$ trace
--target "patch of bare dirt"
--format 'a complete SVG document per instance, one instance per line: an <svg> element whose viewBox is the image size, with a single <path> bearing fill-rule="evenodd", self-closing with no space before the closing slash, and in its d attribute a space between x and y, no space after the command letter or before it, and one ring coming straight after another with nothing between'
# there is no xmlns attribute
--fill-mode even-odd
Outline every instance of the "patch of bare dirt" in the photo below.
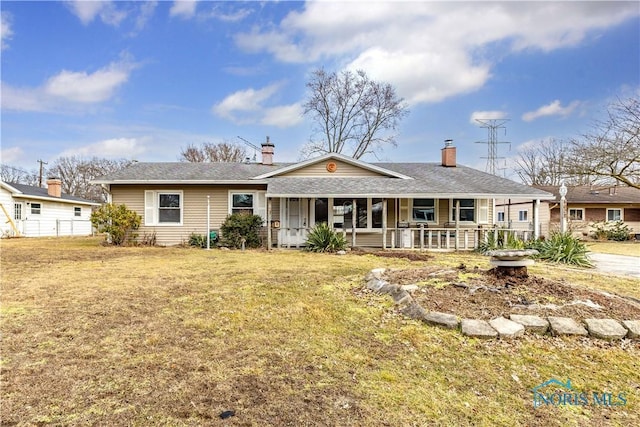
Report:
<svg viewBox="0 0 640 427"><path fill-rule="evenodd" d="M427 310L455 314L464 318L478 318L487 320L500 316L507 317L511 314L527 314L543 316L561 316L579 319L592 318L611 318L619 320L640 319L640 301L593 289L588 289L572 285L563 280L551 280L534 276L524 277L502 276L494 274L493 270L468 269L462 265L457 269L445 269L434 267L404 270L393 270L386 273L385 280L395 284L418 284L418 289L412 292L413 299Z"/></svg>

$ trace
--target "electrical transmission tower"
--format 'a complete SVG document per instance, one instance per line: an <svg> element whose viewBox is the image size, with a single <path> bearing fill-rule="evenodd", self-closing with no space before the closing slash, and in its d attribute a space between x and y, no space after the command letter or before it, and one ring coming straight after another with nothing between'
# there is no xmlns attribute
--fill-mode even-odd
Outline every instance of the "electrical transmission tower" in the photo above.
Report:
<svg viewBox="0 0 640 427"><path fill-rule="evenodd" d="M510 142L502 141L498 141L497 133L498 129L505 129L505 135L506 133L506 127L503 125L510 119L475 119L480 125L480 127L488 129L488 141L477 141L476 143L488 144L488 157L481 157L487 159L486 172L496 175L497 163L497 159L504 159L504 157L498 157L498 144L510 144Z"/></svg>

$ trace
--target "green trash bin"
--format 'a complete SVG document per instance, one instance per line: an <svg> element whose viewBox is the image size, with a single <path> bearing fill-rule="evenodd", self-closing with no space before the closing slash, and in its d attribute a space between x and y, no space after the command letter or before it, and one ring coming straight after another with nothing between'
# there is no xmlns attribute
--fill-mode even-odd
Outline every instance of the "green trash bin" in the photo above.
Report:
<svg viewBox="0 0 640 427"><path fill-rule="evenodd" d="M214 243L218 241L218 234L217 230L210 230L209 234L209 238L210 242Z"/></svg>

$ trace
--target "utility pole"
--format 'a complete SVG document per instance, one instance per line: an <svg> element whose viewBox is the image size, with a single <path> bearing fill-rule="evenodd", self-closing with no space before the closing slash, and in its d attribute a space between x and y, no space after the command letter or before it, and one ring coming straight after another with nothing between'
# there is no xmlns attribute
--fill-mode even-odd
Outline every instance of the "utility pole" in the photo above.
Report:
<svg viewBox="0 0 640 427"><path fill-rule="evenodd" d="M488 154L487 158L486 172L495 175L496 171L497 160L499 159L497 151L497 145L511 143L509 142L498 141L497 134L497 130L501 128L505 129L505 135L506 133L506 127L503 125L510 119L476 119L477 122L480 123L481 127L488 129L488 141L478 141L475 143L483 143L488 144Z"/></svg>
<svg viewBox="0 0 640 427"><path fill-rule="evenodd" d="M39 187L42 188L43 169L43 165L47 165L48 163L40 159L36 161L40 164L39 169Z"/></svg>

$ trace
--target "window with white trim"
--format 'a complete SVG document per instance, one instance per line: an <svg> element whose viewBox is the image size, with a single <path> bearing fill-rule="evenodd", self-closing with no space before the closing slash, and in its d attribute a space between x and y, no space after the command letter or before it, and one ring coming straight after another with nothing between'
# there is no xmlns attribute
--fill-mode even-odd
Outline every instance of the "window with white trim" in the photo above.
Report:
<svg viewBox="0 0 640 427"><path fill-rule="evenodd" d="M243 213L254 214L254 193L231 193L231 214Z"/></svg>
<svg viewBox="0 0 640 427"><path fill-rule="evenodd" d="M607 221L621 221L623 220L623 216L622 209L607 209Z"/></svg>
<svg viewBox="0 0 640 427"><path fill-rule="evenodd" d="M501 211L500 211L498 212L497 213L497 222L504 222L505 220L505 212Z"/></svg>
<svg viewBox="0 0 640 427"><path fill-rule="evenodd" d="M457 203L459 200L460 207L459 222L474 222L475 218L475 209L476 203L475 199L453 199L450 211L451 211L450 221L455 222L457 217L456 210Z"/></svg>
<svg viewBox="0 0 640 427"><path fill-rule="evenodd" d="M518 221L523 222L529 221L528 220L528 210L520 210L518 213Z"/></svg>
<svg viewBox="0 0 640 427"><path fill-rule="evenodd" d="M31 206L30 211L32 215L40 215L41 213L41 204L39 203L31 203Z"/></svg>
<svg viewBox="0 0 640 427"><path fill-rule="evenodd" d="M183 213L183 191L159 190L155 191L149 190L145 192L145 206L144 225L182 225Z"/></svg>
<svg viewBox="0 0 640 427"><path fill-rule="evenodd" d="M355 220L355 229L378 229L382 228L383 218L383 199L379 198L359 198L355 199L355 210L353 205L354 199L350 198L334 198L332 208L333 228L352 230Z"/></svg>
<svg viewBox="0 0 640 427"><path fill-rule="evenodd" d="M573 221L583 221L584 219L584 209L580 208L570 208L568 211L569 215L569 219Z"/></svg>
<svg viewBox="0 0 640 427"><path fill-rule="evenodd" d="M14 206L14 219L17 220L21 220L23 219L22 214L22 203L15 203Z"/></svg>
<svg viewBox="0 0 640 427"><path fill-rule="evenodd" d="M436 222L436 199L413 199L412 210L412 222Z"/></svg>
<svg viewBox="0 0 640 427"><path fill-rule="evenodd" d="M74 217L81 217L82 215L82 208L80 207L74 207Z"/></svg>

